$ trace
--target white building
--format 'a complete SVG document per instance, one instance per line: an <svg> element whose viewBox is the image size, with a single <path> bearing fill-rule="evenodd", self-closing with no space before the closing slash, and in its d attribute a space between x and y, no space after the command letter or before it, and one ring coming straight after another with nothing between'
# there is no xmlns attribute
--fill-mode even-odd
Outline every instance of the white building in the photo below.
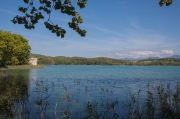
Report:
<svg viewBox="0 0 180 119"><path fill-rule="evenodd" d="M37 65L37 58L30 58L29 61L30 64L33 65Z"/></svg>

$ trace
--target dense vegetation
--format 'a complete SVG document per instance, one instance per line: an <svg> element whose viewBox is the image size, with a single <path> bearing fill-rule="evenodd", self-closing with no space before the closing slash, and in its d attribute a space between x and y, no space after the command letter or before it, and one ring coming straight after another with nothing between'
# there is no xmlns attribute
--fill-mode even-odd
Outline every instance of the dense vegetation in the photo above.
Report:
<svg viewBox="0 0 180 119"><path fill-rule="evenodd" d="M30 53L31 48L28 43L28 40L26 39L21 35L17 34L13 34L10 32L0 30L0 66L13 65L21 65L28 64L29 53Z"/></svg>
<svg viewBox="0 0 180 119"><path fill-rule="evenodd" d="M0 119L11 118L13 118L15 115L15 113L19 107L18 107L17 103L21 102L21 105L28 97L28 80L29 82L28 76L25 76L17 74L5 73L1 72L0 77Z"/></svg>
<svg viewBox="0 0 180 119"><path fill-rule="evenodd" d="M38 64L49 65L131 65L148 66L154 65L161 66L180 66L180 59L176 58L169 58L155 59L151 59L137 60L122 60L109 58L101 57L93 58L75 57L69 57L59 56L53 57L47 56L36 54L31 54L31 57L35 57L38 58Z"/></svg>

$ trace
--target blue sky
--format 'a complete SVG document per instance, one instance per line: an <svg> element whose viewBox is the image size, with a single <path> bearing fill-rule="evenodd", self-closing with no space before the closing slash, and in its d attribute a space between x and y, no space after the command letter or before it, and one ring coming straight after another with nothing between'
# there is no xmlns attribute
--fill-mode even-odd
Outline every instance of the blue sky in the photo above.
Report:
<svg viewBox="0 0 180 119"><path fill-rule="evenodd" d="M80 13L83 18L84 22L79 26L83 29L87 30L87 34L86 37L82 37L68 27L68 22L72 19L67 15L65 15L58 12L53 12L51 19L53 22L58 24L67 31L65 38L62 39L49 31L44 27L43 20L37 24L35 30L29 30L25 29L23 25L14 25L10 20L16 15L21 15L21 13L17 10L20 5L27 6L20 0L5 0L1 1L0 8L0 13L1 17L0 22L0 29L6 31L10 31L13 33L21 34L28 39L32 49L31 51L32 53L41 54L49 56L66 56L71 57L75 56L86 57L97 57L101 56L122 59L120 58L157 57L165 57L180 53L180 0L173 0L173 4L167 8L166 6L160 7L157 0L89 0L85 9L79 9L76 5L76 10ZM72 0L75 5L77 0ZM47 15L44 20L47 20Z"/></svg>

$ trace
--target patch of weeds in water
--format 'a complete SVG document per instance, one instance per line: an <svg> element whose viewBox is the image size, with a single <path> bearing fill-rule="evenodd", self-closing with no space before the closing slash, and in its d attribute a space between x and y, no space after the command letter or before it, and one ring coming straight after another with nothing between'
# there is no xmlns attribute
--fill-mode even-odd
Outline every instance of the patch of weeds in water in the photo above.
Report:
<svg viewBox="0 0 180 119"><path fill-rule="evenodd" d="M130 92L130 100L125 103L124 102L124 107L127 113L125 118L128 119L179 119L180 117L180 83L177 84L174 90L170 87L170 83L165 86L162 85L158 83L156 85L152 86L151 87L148 83L148 88L146 92L147 93L146 96L143 101L144 103L140 102L143 100L139 100L140 98L140 91L135 97L135 94L131 94Z"/></svg>
<svg viewBox="0 0 180 119"><path fill-rule="evenodd" d="M28 94L28 80L24 80L22 75L18 75L14 76L10 74L9 75L2 73L0 76L0 118L12 118L17 116L21 117L20 116L24 114L19 108L20 107L25 104L24 101L25 100L27 100L29 95ZM28 115L28 111L25 112L27 112L26 115ZM16 103L18 102L19 104Z"/></svg>
<svg viewBox="0 0 180 119"><path fill-rule="evenodd" d="M175 90L169 83L165 87L159 83L153 85L147 84L147 91L140 90L133 94L129 91L128 99L122 103L119 100L120 97L116 96L114 92L115 92L113 85L112 88L102 87L99 88L99 92L97 96L93 98L83 97L83 96L90 95L93 97L93 91L97 91L97 86L93 84L93 80L89 85L85 85L85 89L83 82L78 81L74 81L71 85L66 84L58 79L56 82L51 81L47 80L35 81L35 87L33 91L29 95L29 79L20 75L13 76L13 75L2 74L0 77L0 118L52 118L67 119L71 118L98 119L180 119L180 82L175 86ZM122 107L124 112L119 112ZM82 100L81 97L86 98L86 100ZM114 82L114 86L117 84ZM80 93L84 93L83 95Z"/></svg>

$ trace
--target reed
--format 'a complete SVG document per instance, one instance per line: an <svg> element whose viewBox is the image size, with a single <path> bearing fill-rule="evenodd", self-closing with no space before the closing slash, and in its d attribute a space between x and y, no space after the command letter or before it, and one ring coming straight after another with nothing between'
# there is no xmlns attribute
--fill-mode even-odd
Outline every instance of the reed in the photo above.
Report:
<svg viewBox="0 0 180 119"><path fill-rule="evenodd" d="M83 88L79 88L82 86L84 87L83 83L80 81L74 81L73 88L66 85L63 81L59 79L55 80L39 80L32 82L35 88L30 92L28 91L30 86L28 76L18 75L14 75L6 73L0 73L0 118L4 119L5 118L44 118L67 119L71 118L98 119L180 119L180 83L176 84L176 87L169 84L163 86L160 82L153 84L147 84L147 90L138 90L136 94L132 94L131 91L127 95L127 100L122 102L118 101L121 97L116 96L114 88L99 87L99 99L90 98L89 94L91 91L91 86L86 86ZM82 92L88 94L85 101L80 99ZM80 91L80 89L84 89L85 91ZM93 82L90 83L93 84Z"/></svg>
<svg viewBox="0 0 180 119"><path fill-rule="evenodd" d="M172 88L170 84L168 84L164 86L159 83L154 84L156 85L147 85L148 89L146 91L146 98L145 96L144 100L140 100L140 92L137 93L139 94L131 94L130 92L130 97L128 101L125 104L124 102L124 107L127 111L126 118L129 119L179 119L180 117L180 83L179 83L174 87Z"/></svg>

